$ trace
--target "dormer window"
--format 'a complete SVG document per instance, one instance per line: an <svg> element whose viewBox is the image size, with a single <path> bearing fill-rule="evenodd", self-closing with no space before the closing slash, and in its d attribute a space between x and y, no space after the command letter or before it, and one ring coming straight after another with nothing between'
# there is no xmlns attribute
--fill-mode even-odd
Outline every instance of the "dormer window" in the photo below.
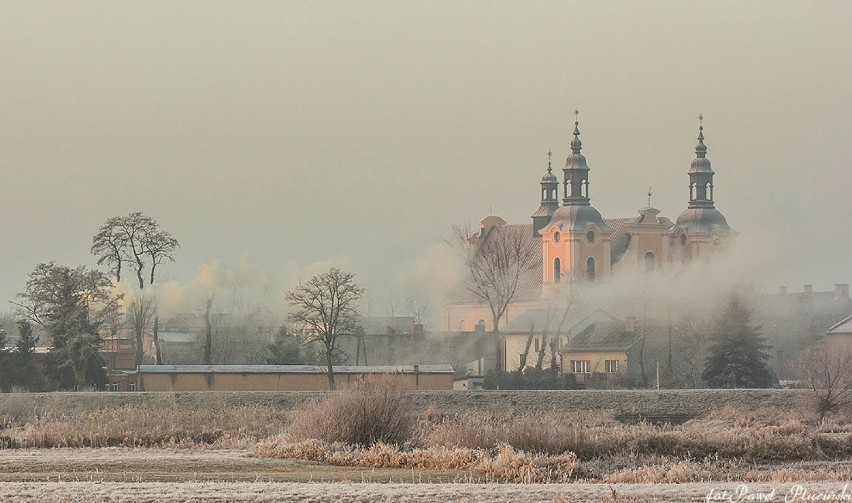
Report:
<svg viewBox="0 0 852 503"><path fill-rule="evenodd" d="M559 231L555 231L553 235L553 240L555 243L559 243L561 238L561 235Z"/></svg>
<svg viewBox="0 0 852 503"><path fill-rule="evenodd" d="M679 239L680 241L681 246L685 246L687 241L687 238L685 234L681 234Z"/></svg>
<svg viewBox="0 0 852 503"><path fill-rule="evenodd" d="M595 233L592 231L588 231L590 232L587 232L586 236L589 243L594 243L595 239Z"/></svg>

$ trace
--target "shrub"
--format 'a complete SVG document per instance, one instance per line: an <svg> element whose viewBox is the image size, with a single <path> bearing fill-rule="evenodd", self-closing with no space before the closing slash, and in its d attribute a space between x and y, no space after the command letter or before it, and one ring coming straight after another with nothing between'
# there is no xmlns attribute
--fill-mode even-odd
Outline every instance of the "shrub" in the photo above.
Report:
<svg viewBox="0 0 852 503"><path fill-rule="evenodd" d="M401 445L412 441L416 422L412 409L412 390L404 385L403 381L392 376L383 376L360 380L351 390L341 392L325 400L311 404L306 410L297 412L286 433L290 440L295 442L311 439L316 439L332 444L337 442L351 445L370 446L377 443L397 444Z"/></svg>

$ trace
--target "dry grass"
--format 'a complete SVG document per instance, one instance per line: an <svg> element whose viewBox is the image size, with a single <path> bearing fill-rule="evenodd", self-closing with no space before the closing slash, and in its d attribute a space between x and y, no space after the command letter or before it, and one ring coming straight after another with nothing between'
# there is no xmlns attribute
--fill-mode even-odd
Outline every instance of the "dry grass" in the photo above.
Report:
<svg viewBox="0 0 852 503"><path fill-rule="evenodd" d="M481 477L486 481L497 481L521 483L557 483L569 481L579 464L576 456L572 453L565 453L555 456L548 456L525 453L505 444L501 444L491 451L458 447L454 448L434 448L402 450L398 447L382 443L376 443L369 447L354 446L338 443L330 444L315 440L308 440L292 444L286 434L258 444L253 451L256 456L314 461L341 466L354 466L370 468L398 468L436 470L454 470L467 471L470 475Z"/></svg>
<svg viewBox="0 0 852 503"><path fill-rule="evenodd" d="M296 414L286 433L290 441L296 442L311 439L317 439L325 442L367 446L377 443L400 444L409 443L413 438L416 422L411 403L413 390L401 380L389 375L359 381L352 389L335 395L328 399L314 403Z"/></svg>
<svg viewBox="0 0 852 503"><path fill-rule="evenodd" d="M241 406L219 410L202 409L198 410L166 409L158 410L140 406L126 406L111 410L100 410L74 415L59 415L39 418L33 423L6 431L0 439L0 447L41 448L65 447L180 447L207 445L222 447L246 447L281 431L286 421L285 416L271 407L261 406Z"/></svg>

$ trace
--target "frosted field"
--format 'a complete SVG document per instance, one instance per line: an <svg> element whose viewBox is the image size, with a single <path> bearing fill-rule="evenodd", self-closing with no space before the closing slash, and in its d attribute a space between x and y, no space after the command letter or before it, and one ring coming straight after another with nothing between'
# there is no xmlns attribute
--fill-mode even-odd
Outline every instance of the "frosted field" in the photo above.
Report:
<svg viewBox="0 0 852 503"><path fill-rule="evenodd" d="M593 484L589 483L536 485L463 483L465 475L455 472L419 471L392 469L381 470L320 465L306 462L248 457L247 451L238 449L184 449L102 448L98 449L16 449L0 451L0 502L184 502L188 501L243 502L303 501L308 502L486 502L598 502L769 501L784 502L796 482L746 484L747 491L737 500L737 482L670 484ZM836 495L835 501L852 501L852 490L843 482L802 483L810 494ZM769 494L774 489L774 497L758 500L756 496ZM813 500L798 498L788 502ZM613 488L617 493L617 499L612 498Z"/></svg>
<svg viewBox="0 0 852 503"><path fill-rule="evenodd" d="M138 483L96 482L11 482L0 484L0 497L3 501L20 502L40 501L51 502L176 502L199 501L226 502L273 502L278 501L358 503L363 502L387 502L430 503L447 501L468 503L551 502L591 502L610 501L643 502L737 501L737 484L641 484L623 485L580 484L558 485L477 484L323 483L272 483L268 482L246 483L189 482L179 483L146 482ZM794 490L794 484L749 484L739 501L768 501L783 502ZM812 483L804 486L809 495L833 496L841 501L849 501L850 488L838 483ZM720 491L729 491L729 498L722 497ZM612 490L617 491L617 499L612 498ZM791 501L808 501L805 497Z"/></svg>

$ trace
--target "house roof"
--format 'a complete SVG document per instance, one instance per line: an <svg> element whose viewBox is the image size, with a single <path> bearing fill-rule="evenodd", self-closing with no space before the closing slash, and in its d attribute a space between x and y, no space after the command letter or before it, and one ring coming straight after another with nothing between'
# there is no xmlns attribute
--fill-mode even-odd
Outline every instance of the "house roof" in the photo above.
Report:
<svg viewBox="0 0 852 503"><path fill-rule="evenodd" d="M613 322L617 319L602 310L595 310L591 311L587 308L569 306L567 316L564 308L553 307L528 309L501 329L502 334L527 334L532 330L538 332L547 331L556 334L565 334L578 333L594 322Z"/></svg>
<svg viewBox="0 0 852 503"><path fill-rule="evenodd" d="M827 335L831 335L852 334L852 314L850 316L841 321L828 329Z"/></svg>
<svg viewBox="0 0 852 503"><path fill-rule="evenodd" d="M642 338L638 330L627 332L623 323L615 321L596 321L568 340L567 345L562 348L561 353L594 351L601 352L610 351L614 352L627 351ZM637 321L637 329L639 324Z"/></svg>
<svg viewBox="0 0 852 503"><path fill-rule="evenodd" d="M139 374L207 373L254 374L325 374L327 370L326 366L312 365L139 365ZM415 373L415 365L371 366L341 366L333 366L334 374L410 374ZM447 364L438 365L417 365L417 373L424 374L454 374L453 368Z"/></svg>
<svg viewBox="0 0 852 503"><path fill-rule="evenodd" d="M197 332L164 331L158 331L158 337L159 341L169 343L182 343L187 344L196 342L198 336Z"/></svg>

